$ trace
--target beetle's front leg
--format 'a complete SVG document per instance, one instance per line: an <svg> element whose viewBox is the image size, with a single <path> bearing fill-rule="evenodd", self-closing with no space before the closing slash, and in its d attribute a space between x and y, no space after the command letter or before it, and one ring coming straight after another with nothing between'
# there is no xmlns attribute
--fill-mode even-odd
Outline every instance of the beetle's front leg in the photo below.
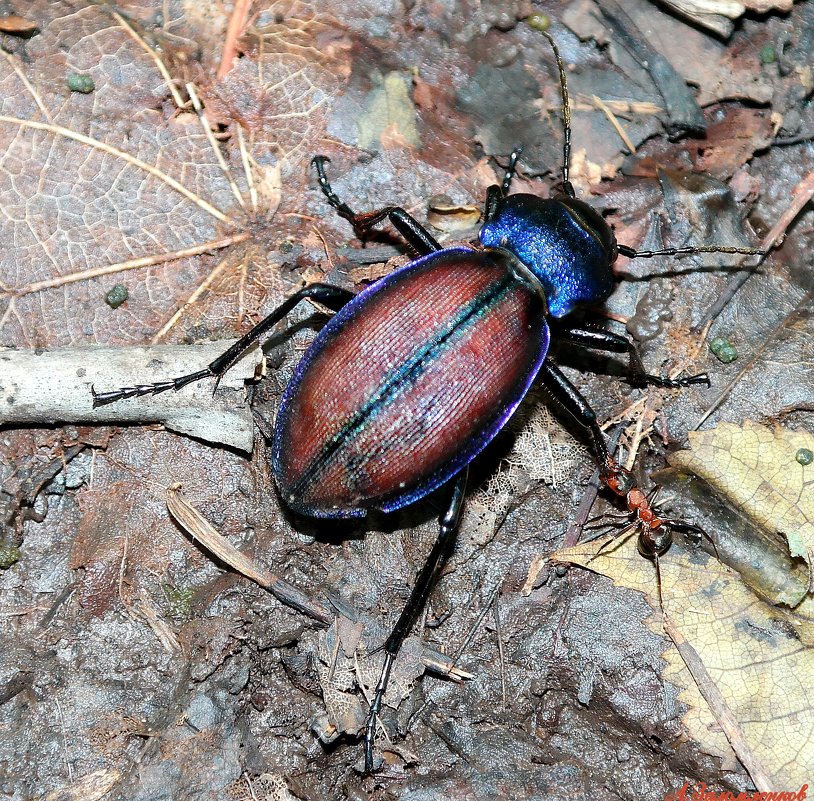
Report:
<svg viewBox="0 0 814 801"><path fill-rule="evenodd" d="M389 206L369 212L356 213L334 193L326 174L324 165L331 160L324 156L318 155L312 159L322 191L329 203L342 217L350 222L359 236L363 238L372 227L387 219L413 248L422 256L441 250L441 245L423 226L402 208L395 206Z"/></svg>
<svg viewBox="0 0 814 801"><path fill-rule="evenodd" d="M646 372L637 348L627 337L599 329L575 326L556 328L556 335L558 339L583 348L622 354L627 354L629 361L629 377L632 382L641 385L651 385L668 388L678 388L701 384L711 386L708 375L703 373L678 379L671 379L650 374Z"/></svg>
<svg viewBox="0 0 814 801"><path fill-rule="evenodd" d="M424 565L416 578L416 582L406 604L384 646L385 657L381 673L374 692L366 723L364 752L366 773L373 772L373 752L378 716L389 681L392 666L396 656L418 615L424 607L437 578L453 546L460 522L468 475L468 465L457 476L452 483L452 494L448 506L439 518L439 532L438 537Z"/></svg>
<svg viewBox="0 0 814 801"><path fill-rule="evenodd" d="M296 292L251 329L220 356L203 369L193 373L159 382L120 388L115 390L97 393L93 388L93 406L97 407L135 396L159 393L170 390L177 390L191 383L209 377L214 377L218 380L236 363L249 347L259 341L302 300L309 299L317 302L336 312L354 297L353 293L344 289L324 284L312 284Z"/></svg>

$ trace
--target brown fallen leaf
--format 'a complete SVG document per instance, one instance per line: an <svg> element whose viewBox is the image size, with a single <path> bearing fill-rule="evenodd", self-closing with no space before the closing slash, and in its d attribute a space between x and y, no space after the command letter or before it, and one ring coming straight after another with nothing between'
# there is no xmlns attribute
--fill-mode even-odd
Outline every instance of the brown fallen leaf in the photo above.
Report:
<svg viewBox="0 0 814 801"><path fill-rule="evenodd" d="M30 35L38 30L38 25L32 21L16 15L7 15L0 17L0 31L4 33L22 35Z"/></svg>

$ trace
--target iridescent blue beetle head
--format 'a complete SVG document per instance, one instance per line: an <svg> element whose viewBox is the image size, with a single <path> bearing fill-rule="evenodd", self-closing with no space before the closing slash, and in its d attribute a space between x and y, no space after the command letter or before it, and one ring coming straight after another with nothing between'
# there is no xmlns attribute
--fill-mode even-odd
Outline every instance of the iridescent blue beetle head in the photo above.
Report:
<svg viewBox="0 0 814 801"><path fill-rule="evenodd" d="M547 297L549 314L554 317L565 316L580 305L600 303L610 295L615 283L612 266L618 254L617 245L612 229L598 212L582 201L566 194L560 194L551 199L543 199L531 194L515 194L500 199L494 214L482 227L479 237L484 246L504 249L514 254L540 281Z"/></svg>

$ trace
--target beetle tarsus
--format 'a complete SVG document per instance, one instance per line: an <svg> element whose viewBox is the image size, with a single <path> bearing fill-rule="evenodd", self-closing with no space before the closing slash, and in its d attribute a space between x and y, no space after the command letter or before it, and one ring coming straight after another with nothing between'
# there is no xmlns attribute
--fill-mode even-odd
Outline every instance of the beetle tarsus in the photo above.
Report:
<svg viewBox="0 0 814 801"><path fill-rule="evenodd" d="M707 373L701 373L676 379L672 379L645 373L639 373L633 372L630 377L631 382L638 385L651 385L664 388L673 389L682 388L697 385L711 386L711 382Z"/></svg>
<svg viewBox="0 0 814 801"><path fill-rule="evenodd" d="M210 367L200 371L175 378L147 384L142 384L110 391L98 393L91 387L94 408L135 397L142 397L146 395L156 395L171 390L178 390L191 383L213 375Z"/></svg>
<svg viewBox="0 0 814 801"><path fill-rule="evenodd" d="M365 772L372 773L374 769L374 746L378 717L389 680L395 655L396 654L387 650L379 679L371 702L365 727L364 750Z"/></svg>

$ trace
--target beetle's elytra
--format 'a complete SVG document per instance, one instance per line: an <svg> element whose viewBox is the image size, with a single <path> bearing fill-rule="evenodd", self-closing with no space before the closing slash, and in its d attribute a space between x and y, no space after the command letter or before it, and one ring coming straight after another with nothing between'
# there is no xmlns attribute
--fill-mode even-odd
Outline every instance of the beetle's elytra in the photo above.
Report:
<svg viewBox="0 0 814 801"><path fill-rule="evenodd" d="M528 278L518 274L516 260L506 251L457 249L427 255L383 279L351 301L322 329L296 370L278 413L273 452L274 471L282 497L293 510L317 517L361 516L371 507L392 511L416 500L454 477L501 429L530 386L547 352L548 340L544 297Z"/></svg>
<svg viewBox="0 0 814 801"><path fill-rule="evenodd" d="M478 247L443 249L430 233L402 209L394 206L358 215L334 194L325 172L326 157L314 157L319 184L330 205L362 235L387 219L421 257L357 295L325 284L312 284L295 293L211 364L195 373L166 381L95 394L95 404L174 389L206 377L220 377L250 345L264 337L298 302L309 297L337 312L303 356L286 391L276 422L272 453L274 472L283 501L293 510L314 517L359 517L372 508L390 511L412 503L446 482L451 486L450 502L439 518L439 536L386 643L384 665L371 701L365 732L365 769L371 772L378 716L394 659L427 598L454 541L466 490L468 465L505 424L535 379L544 385L559 404L585 430L604 483L624 499L641 532L641 552L656 559L670 544L669 521L660 517L627 472L612 458L590 405L547 356L551 337L578 346L628 355L630 378L638 383L674 388L709 382L705 374L672 380L646 373L634 345L621 335L567 323L573 309L605 300L614 287L612 266L618 255L646 257L701 252L761 254L756 250L712 246L643 251L617 244L611 228L597 212L577 197L569 181L570 121L565 70L553 39L545 32L554 52L560 78L564 123L562 192L547 201L530 194L508 195L519 152L513 153L502 184L489 187Z"/></svg>

